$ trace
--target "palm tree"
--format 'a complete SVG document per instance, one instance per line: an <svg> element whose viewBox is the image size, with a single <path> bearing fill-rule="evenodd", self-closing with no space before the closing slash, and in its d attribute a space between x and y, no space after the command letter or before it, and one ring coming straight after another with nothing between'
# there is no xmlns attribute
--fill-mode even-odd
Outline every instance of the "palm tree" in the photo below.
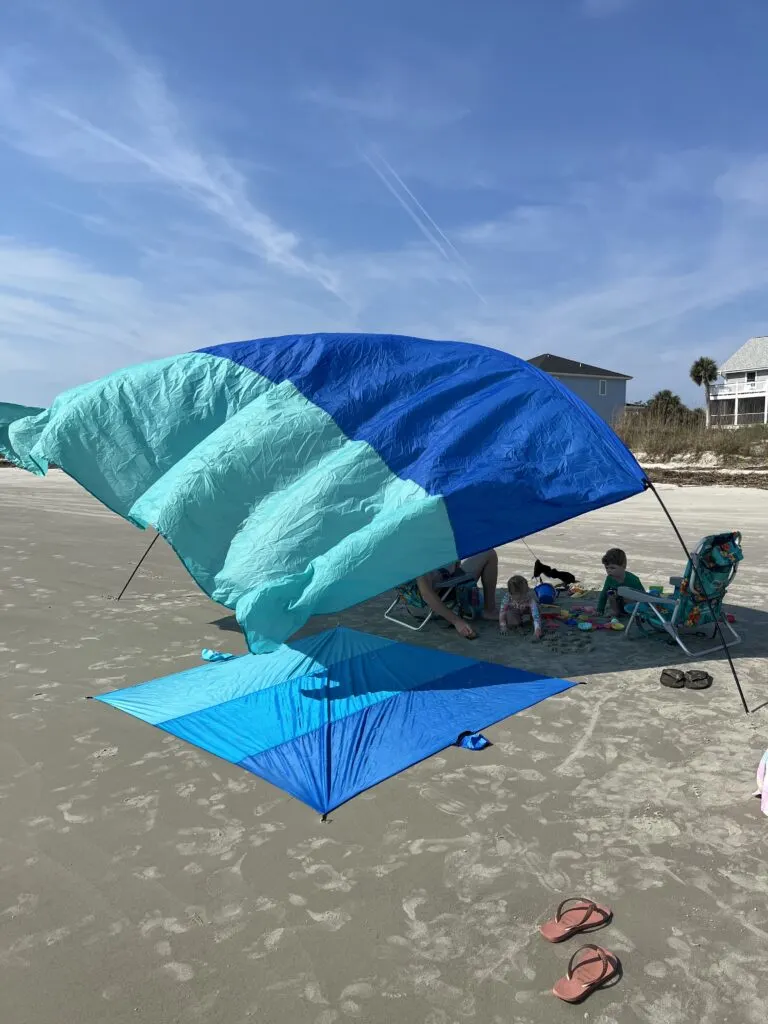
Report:
<svg viewBox="0 0 768 1024"><path fill-rule="evenodd" d="M648 401L646 407L651 416L667 422L682 420L688 412L680 397L669 390L665 389L656 393Z"/></svg>
<svg viewBox="0 0 768 1024"><path fill-rule="evenodd" d="M717 380L718 374L718 368L716 362L712 359L708 357L699 357L692 365L690 369L690 379L698 386L703 386L705 393L706 417L707 426L709 426L710 420L710 386Z"/></svg>

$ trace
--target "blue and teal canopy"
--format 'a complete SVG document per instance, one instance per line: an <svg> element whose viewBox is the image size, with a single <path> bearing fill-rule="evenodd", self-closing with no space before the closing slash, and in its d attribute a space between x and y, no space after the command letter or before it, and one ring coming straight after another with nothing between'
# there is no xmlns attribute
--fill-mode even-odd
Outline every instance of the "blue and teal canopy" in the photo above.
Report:
<svg viewBox="0 0 768 1024"><path fill-rule="evenodd" d="M200 587L217 602L234 610L254 653L273 649L316 613L335 613L442 564L538 531L644 490L644 472L610 428L570 391L542 371L507 353L473 345L396 336L322 334L290 336L223 345L126 369L64 393L40 415L15 419L7 429L6 451L16 462L41 474L54 462L112 510L141 527L153 526L168 540Z"/></svg>
<svg viewBox="0 0 768 1024"><path fill-rule="evenodd" d="M0 456L23 466L23 460L14 450L10 442L9 433L11 425L18 420L37 416L45 410L39 407L32 407L11 403L0 402ZM35 467L32 463L23 467L34 471Z"/></svg>

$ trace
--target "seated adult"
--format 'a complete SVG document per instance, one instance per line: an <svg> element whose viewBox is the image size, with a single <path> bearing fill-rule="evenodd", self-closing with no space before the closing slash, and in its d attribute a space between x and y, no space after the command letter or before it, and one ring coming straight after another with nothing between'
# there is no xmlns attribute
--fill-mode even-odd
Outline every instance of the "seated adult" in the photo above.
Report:
<svg viewBox="0 0 768 1024"><path fill-rule="evenodd" d="M498 557L496 551L492 549L466 558L454 564L418 577L416 581L421 596L427 606L435 613L450 623L460 635L468 639L475 639L477 635L471 625L448 607L439 596L439 589L444 588L452 576L470 575L481 582L483 594L483 617L490 620L498 620L498 612L496 604L496 589L498 574Z"/></svg>

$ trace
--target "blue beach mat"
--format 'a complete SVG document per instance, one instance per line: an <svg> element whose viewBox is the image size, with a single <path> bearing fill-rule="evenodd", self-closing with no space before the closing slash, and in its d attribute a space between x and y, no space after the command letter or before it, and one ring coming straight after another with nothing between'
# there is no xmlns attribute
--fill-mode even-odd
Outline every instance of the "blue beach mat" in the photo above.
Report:
<svg viewBox="0 0 768 1024"><path fill-rule="evenodd" d="M336 628L282 647L271 653L210 661L186 671L96 698L177 736L276 785L324 814L383 780L453 744L462 733L482 729L573 686L573 682L399 642L344 628Z"/></svg>

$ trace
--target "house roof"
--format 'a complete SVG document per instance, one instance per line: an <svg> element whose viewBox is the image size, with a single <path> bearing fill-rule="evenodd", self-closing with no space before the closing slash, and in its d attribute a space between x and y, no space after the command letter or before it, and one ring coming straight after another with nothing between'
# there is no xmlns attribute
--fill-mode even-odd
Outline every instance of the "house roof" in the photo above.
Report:
<svg viewBox="0 0 768 1024"><path fill-rule="evenodd" d="M750 370L768 369L768 337L763 336L750 339L719 367L721 373Z"/></svg>
<svg viewBox="0 0 768 1024"><path fill-rule="evenodd" d="M528 360L529 363L546 372L556 376L573 376L629 380L633 377L624 374L608 370L588 364L549 354L543 354Z"/></svg>

